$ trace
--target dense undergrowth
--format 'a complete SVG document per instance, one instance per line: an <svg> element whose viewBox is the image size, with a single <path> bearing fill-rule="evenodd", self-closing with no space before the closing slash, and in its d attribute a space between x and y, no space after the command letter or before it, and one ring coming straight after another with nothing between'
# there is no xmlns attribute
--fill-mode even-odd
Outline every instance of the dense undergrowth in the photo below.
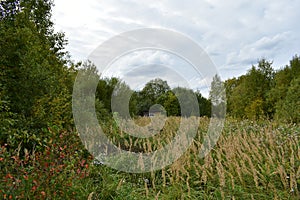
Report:
<svg viewBox="0 0 300 200"><path fill-rule="evenodd" d="M284 199L299 199L300 175L300 126L295 124L284 125L268 121L237 121L233 119L227 119L223 132L217 144L211 152L204 158L199 158L199 151L203 135L208 128L209 118L199 118L200 124L196 138L186 153L171 165L155 172L133 174L117 171L93 161L92 157L85 149L76 133L72 131L67 131L56 128L48 128L48 134L52 136L45 148L38 151L21 148L13 149L5 145L1 147L0 165L1 169L0 196L4 199L140 199ZM172 137L177 129L169 130L175 124L181 120L175 117L167 122L162 132L152 140L140 140L134 141L125 134L121 135L115 125L107 126L106 132L116 144L127 150L132 149L139 151L149 152L151 148L162 145ZM148 118L141 118L140 123L147 123Z"/></svg>

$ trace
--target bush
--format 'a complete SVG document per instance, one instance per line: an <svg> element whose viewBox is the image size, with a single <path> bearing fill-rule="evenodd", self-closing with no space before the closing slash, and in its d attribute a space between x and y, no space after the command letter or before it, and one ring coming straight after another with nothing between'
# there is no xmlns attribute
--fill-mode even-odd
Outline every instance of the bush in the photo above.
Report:
<svg viewBox="0 0 300 200"><path fill-rule="evenodd" d="M78 196L80 197L82 194L78 192L78 186L81 180L88 176L88 172L91 158L82 145L78 137L74 132L70 132L49 128L48 133L50 137L44 149L39 151L35 149L30 151L26 149L21 149L21 142L18 149L7 148L7 145L2 145L0 149L1 154L0 161L0 175L1 179L0 184L0 198L8 199L12 198L17 199L62 199L60 198L71 199Z"/></svg>

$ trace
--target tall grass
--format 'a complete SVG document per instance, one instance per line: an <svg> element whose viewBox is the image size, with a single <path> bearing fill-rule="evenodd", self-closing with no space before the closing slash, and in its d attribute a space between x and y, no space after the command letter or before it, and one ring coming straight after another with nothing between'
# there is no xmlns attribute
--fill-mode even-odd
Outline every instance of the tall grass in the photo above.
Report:
<svg viewBox="0 0 300 200"><path fill-rule="evenodd" d="M209 118L199 118L200 125L193 143L185 153L171 165L157 171L139 174L131 174L117 171L102 165L94 164L88 159L82 168L79 159L75 165L84 172L84 176L72 172L76 167L70 167L74 157L65 163L65 172L61 175L62 183L66 180L74 179L73 186L63 185L64 191L71 190L67 198L80 199L188 199L300 199L299 189L300 185L300 125L286 124L279 124L275 122L265 121L255 122L246 120L242 121L227 119L222 134L213 150L203 158L199 158L199 152L209 124ZM138 152L151 152L161 148L169 142L175 135L180 122L180 118L172 117L167 120L163 130L151 138L137 138L119 130L115 125L107 126L106 133L114 143L123 149ZM18 192L13 192L12 187L5 185L10 178L8 174L14 177L14 171L26 166L14 166L13 170L5 159L8 159L3 152L6 147L2 147L1 162L1 174L2 178L0 195L8 199L10 194L14 198L22 194L21 190L32 194L32 183L29 187L26 183L18 183ZM54 196L55 189L48 186L39 184L39 196L48 199L59 199L59 192ZM149 118L140 118L138 123L145 125L149 122ZM31 164L32 172L38 167ZM49 182L57 179L51 176ZM40 192L47 190L46 194ZM59 158L53 158L54 162ZM31 197L38 197L33 194ZM89 165L85 168L85 164Z"/></svg>

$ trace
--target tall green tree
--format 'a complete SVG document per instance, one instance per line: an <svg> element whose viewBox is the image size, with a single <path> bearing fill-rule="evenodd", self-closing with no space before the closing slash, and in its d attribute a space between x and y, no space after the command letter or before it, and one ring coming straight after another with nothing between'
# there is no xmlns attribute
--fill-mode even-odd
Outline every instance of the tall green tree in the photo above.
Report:
<svg viewBox="0 0 300 200"><path fill-rule="evenodd" d="M144 88L138 93L138 104L137 106L139 111L139 115L143 115L146 112L148 112L151 106L157 103L161 103L162 97L162 96L166 95L169 90L170 92L170 88L167 82L161 79L157 78L157 79L152 80L147 83L146 84Z"/></svg>
<svg viewBox="0 0 300 200"><path fill-rule="evenodd" d="M132 103L131 98L131 97L134 93L134 91L130 89L130 87L124 82L122 81L118 83L114 89L111 100L112 108L113 111L118 113L118 115L122 118L129 118L135 114L135 105Z"/></svg>
<svg viewBox="0 0 300 200"><path fill-rule="evenodd" d="M245 85L245 80L246 76L244 75L243 75L236 80L233 86L229 89L227 89L231 92L227 93L227 105L229 105L228 108L227 113L228 113L232 116L238 118L244 118L245 116L245 110L247 99L248 97L244 94L246 89L247 89Z"/></svg>
<svg viewBox="0 0 300 200"><path fill-rule="evenodd" d="M293 105L293 103L289 103L287 102L292 102L291 96L293 96L292 94L288 94L288 91L292 89L289 88L291 87L295 88L296 87L293 82L294 80L299 78L300 76L300 58L296 55L291 60L289 65L287 65L282 69L278 70L275 75L274 81L274 85L267 95L268 95L268 100L273 106L273 111L275 114L275 118L280 120L283 121L296 121L294 120L290 120L294 117L288 115L294 113L293 110L287 108L288 105ZM295 92L294 97L296 97L300 93L296 91ZM290 96L288 101L286 98L289 98L286 96ZM285 113L289 111L289 114Z"/></svg>
<svg viewBox="0 0 300 200"><path fill-rule="evenodd" d="M232 115L236 110L234 109L236 101L233 101L232 98L234 97L233 93L240 84L240 82L241 78L237 78L233 77L235 78L228 79L224 82L225 90L226 90L227 102L227 113L230 113Z"/></svg>
<svg viewBox="0 0 300 200"><path fill-rule="evenodd" d="M181 87L177 87L172 90L173 94L174 93L178 100L180 108L180 115L185 117L196 116L200 116L198 99L193 90Z"/></svg>
<svg viewBox="0 0 300 200"><path fill-rule="evenodd" d="M220 76L216 74L213 78L211 85L209 96L212 106L212 110L213 114L217 117L225 117L226 109L226 93L224 85L224 82L222 82Z"/></svg>
<svg viewBox="0 0 300 200"><path fill-rule="evenodd" d="M74 76L73 69L66 66L67 60L67 52L64 51L64 46L66 42L62 33L55 33L53 25L51 21L51 13L52 1L44 0L23 0L17 1L8 0L1 1L0 14L0 70L0 85L2 85L2 101L7 102L6 105L13 114L18 122L14 124L16 129L25 133L26 141L30 141L34 134L37 134L41 129L53 124L60 126L66 126L71 124L71 93L70 82L73 82Z"/></svg>
<svg viewBox="0 0 300 200"><path fill-rule="evenodd" d="M111 106L111 101L114 90L121 82L121 80L117 78L113 77L111 78L101 78L99 81L96 92L96 98L100 100L104 105L106 109L110 112L112 111Z"/></svg>
<svg viewBox="0 0 300 200"><path fill-rule="evenodd" d="M203 95L199 92L201 91L196 91L195 94L197 98L199 106L200 117L201 116L205 116L210 117L211 115L211 101L202 96Z"/></svg>
<svg viewBox="0 0 300 200"><path fill-rule="evenodd" d="M176 96L173 91L169 91L165 96L164 103L162 104L164 107L166 111L168 116L180 116L181 114L180 105L178 100Z"/></svg>
<svg viewBox="0 0 300 200"><path fill-rule="evenodd" d="M286 97L281 101L278 103L277 112L277 116L280 121L283 121L293 123L299 123L300 121L300 77L293 79L290 86L287 91Z"/></svg>
<svg viewBox="0 0 300 200"><path fill-rule="evenodd" d="M274 85L274 71L272 67L272 62L263 59L259 61L257 66L253 66L247 73L247 74L242 76L237 79L233 79L225 81L225 85L228 97L228 107L227 111L235 117L256 119L261 118L272 117L273 113L272 106L267 99L268 99L268 93Z"/></svg>

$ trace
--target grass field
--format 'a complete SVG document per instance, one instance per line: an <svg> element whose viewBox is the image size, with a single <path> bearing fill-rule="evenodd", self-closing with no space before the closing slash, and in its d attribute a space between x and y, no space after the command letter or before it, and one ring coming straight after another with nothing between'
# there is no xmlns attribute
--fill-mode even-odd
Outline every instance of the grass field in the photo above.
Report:
<svg viewBox="0 0 300 200"><path fill-rule="evenodd" d="M242 121L227 119L221 136L212 151L204 158L199 158L199 150L208 127L209 118L199 118L200 124L198 131L193 143L185 153L173 164L158 171L138 174L121 172L95 162L92 157L83 147L79 138L75 132L56 129L44 130L52 133L53 137L43 151L29 151L21 148L13 150L5 146L1 147L0 163L1 169L0 198L9 199L153 199L300 199L300 126L293 124L280 124L275 122L265 121L254 122L246 120ZM139 152L150 152L162 147L170 141L175 135L181 118L172 117L168 119L164 128L161 132L150 139L138 139L119 131L115 125L108 125L104 128L107 134L115 144L127 150ZM139 118L137 124L145 124L149 123L149 118Z"/></svg>

